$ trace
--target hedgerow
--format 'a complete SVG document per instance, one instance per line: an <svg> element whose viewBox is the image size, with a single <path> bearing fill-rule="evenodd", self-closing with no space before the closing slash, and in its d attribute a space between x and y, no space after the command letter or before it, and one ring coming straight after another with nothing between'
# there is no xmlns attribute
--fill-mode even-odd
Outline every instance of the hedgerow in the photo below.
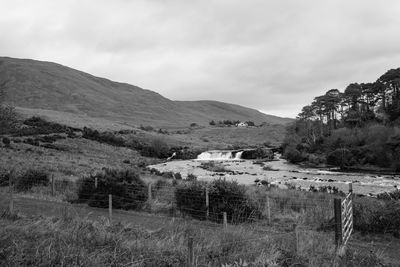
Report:
<svg viewBox="0 0 400 267"><path fill-rule="evenodd" d="M130 210L131 209L140 209L143 205L147 198L147 191L145 183L140 178L136 171L128 170L123 170L105 169L103 173L96 174L89 177L83 178L79 181L78 198L78 202L85 202L90 206L104 208L108 207L109 194L112 194L112 204L113 208ZM95 186L95 181L97 177L97 189Z"/></svg>
<svg viewBox="0 0 400 267"><path fill-rule="evenodd" d="M252 221L261 215L258 205L247 196L245 186L241 185L234 181L229 181L218 179L207 185L206 183L195 181L181 184L177 186L175 193L177 207L182 213L187 214L197 219L204 220L206 219L206 210L207 212L205 191L207 186L209 191L209 220L221 222L223 218L223 212L227 212L227 218L230 223L236 223Z"/></svg>

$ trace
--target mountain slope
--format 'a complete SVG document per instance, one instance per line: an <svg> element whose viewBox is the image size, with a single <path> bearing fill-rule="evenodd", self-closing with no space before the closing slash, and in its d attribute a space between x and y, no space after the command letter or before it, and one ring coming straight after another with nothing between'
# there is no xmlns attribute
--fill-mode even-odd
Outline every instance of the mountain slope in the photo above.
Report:
<svg viewBox="0 0 400 267"><path fill-rule="evenodd" d="M281 124L286 123L291 120L264 114L255 110L236 105L213 101L172 101L155 92L124 83L115 82L102 78L96 77L86 73L54 63L24 59L17 59L5 57L0 57L0 86L4 88L8 96L8 101L25 110L42 110L55 111L59 114L66 114L83 116L127 123L137 125L142 124L166 127L173 127L186 126L193 122L204 125L211 120L233 119L242 120L251 120L257 123L265 122Z"/></svg>

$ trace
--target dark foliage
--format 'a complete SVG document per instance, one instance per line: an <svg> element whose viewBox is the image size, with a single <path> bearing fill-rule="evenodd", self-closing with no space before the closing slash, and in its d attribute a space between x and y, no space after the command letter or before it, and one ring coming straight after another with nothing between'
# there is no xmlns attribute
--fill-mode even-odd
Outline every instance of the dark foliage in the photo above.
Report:
<svg viewBox="0 0 400 267"><path fill-rule="evenodd" d="M355 198L353 207L354 217L354 229L359 231L365 234L370 233L391 233L395 235L395 236L399 236L400 232L400 202L392 200L388 201L374 199L372 198L363 197L361 198Z"/></svg>
<svg viewBox="0 0 400 267"><path fill-rule="evenodd" d="M167 143L162 139L157 138L157 139L152 140L149 144L142 145L140 152L142 156L151 157L162 158L166 158L170 156L171 156L170 151L170 149Z"/></svg>
<svg viewBox="0 0 400 267"><path fill-rule="evenodd" d="M71 134L75 131L80 131L80 129L70 127L56 123L52 122L49 122L39 117L33 117L30 118L23 121L23 124L29 127L23 127L15 130L13 133L14 136L25 136L42 134L61 133Z"/></svg>
<svg viewBox="0 0 400 267"><path fill-rule="evenodd" d="M140 178L136 172L127 170L125 171L121 170L105 169L105 171L89 177L81 179L79 183L78 196L78 201L88 203L88 206L104 208L108 207L109 194L112 194L112 204L113 208L129 210L132 209L141 209L147 198L147 191L145 183ZM97 189L95 186L95 181L97 177Z"/></svg>
<svg viewBox="0 0 400 267"><path fill-rule="evenodd" d="M115 146L121 147L126 146L125 144L125 140L121 137L117 136L111 132L98 132L100 131L89 129L91 128L84 127L83 132L82 138L88 139L100 142L100 143L104 143Z"/></svg>
<svg viewBox="0 0 400 267"><path fill-rule="evenodd" d="M2 140L3 144L7 147L10 146L11 141L10 140L9 138L5 137L4 136Z"/></svg>
<svg viewBox="0 0 400 267"><path fill-rule="evenodd" d="M16 177L16 179L14 183L14 186L15 190L20 191L26 191L30 190L33 186L46 186L49 184L49 180L48 173L44 171L35 169L28 169L26 172L21 175Z"/></svg>
<svg viewBox="0 0 400 267"><path fill-rule="evenodd" d="M291 162L309 161L314 157L309 157L310 154L325 154L326 163L344 168L360 168L373 166L398 171L400 170L400 116L400 68L389 70L372 83L353 83L347 86L343 93L336 89L329 90L323 95L315 97L311 104L303 107L296 121L288 129L284 144L285 153Z"/></svg>
<svg viewBox="0 0 400 267"><path fill-rule="evenodd" d="M231 182L220 179L214 181L208 185L209 191L209 220L221 222L223 218L223 212L227 213L228 222L233 223L249 222L260 216L261 213L256 204L249 199L245 192L245 187L235 182ZM185 183L178 186L175 192L175 195L177 206L183 214L187 214L197 219L204 220L206 219L206 214L205 191L207 184L195 181L196 182Z"/></svg>

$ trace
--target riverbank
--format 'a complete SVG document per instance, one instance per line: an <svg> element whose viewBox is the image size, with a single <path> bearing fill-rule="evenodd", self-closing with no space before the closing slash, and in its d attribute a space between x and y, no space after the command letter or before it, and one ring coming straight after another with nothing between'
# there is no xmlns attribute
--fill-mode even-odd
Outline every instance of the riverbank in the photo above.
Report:
<svg viewBox="0 0 400 267"><path fill-rule="evenodd" d="M255 184L255 180L264 181L278 186L282 188L286 188L291 185L308 190L310 186L317 187L335 187L341 191L346 192L348 187L348 182L352 182L354 193L362 195L375 195L394 190L396 186L400 188L400 178L395 174L380 175L373 173L344 172L339 170L333 170L325 168L309 168L289 163L284 159L281 158L273 161L263 162L250 160L220 161L214 161L226 170L223 172L215 172L201 167L201 161L192 160L172 161L148 166L149 169L155 169L160 172L166 172L179 173L185 179L188 175L192 175L196 176L198 180L209 181L218 178L224 178L228 180L234 180L241 184L250 185Z"/></svg>

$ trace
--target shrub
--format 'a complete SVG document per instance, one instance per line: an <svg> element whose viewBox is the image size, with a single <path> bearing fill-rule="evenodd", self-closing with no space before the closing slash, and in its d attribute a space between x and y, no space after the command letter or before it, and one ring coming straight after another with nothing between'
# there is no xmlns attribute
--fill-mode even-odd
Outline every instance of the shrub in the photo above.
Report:
<svg viewBox="0 0 400 267"><path fill-rule="evenodd" d="M246 194L245 186L241 185L234 181L233 182L220 179L214 181L208 185L209 189L209 211L210 215L209 219L217 222L221 222L223 218L223 212L227 212L227 218L230 223L238 223L251 221L260 216L261 212L256 205ZM182 213L188 214L197 219L203 220L206 219L205 191L207 184L202 182L185 183L178 186L176 190L175 195L177 206Z"/></svg>
<svg viewBox="0 0 400 267"><path fill-rule="evenodd" d="M284 155L287 160L292 163L298 163L304 160L304 159L301 154L296 148L289 147L285 149Z"/></svg>
<svg viewBox="0 0 400 267"><path fill-rule="evenodd" d="M386 201L363 197L364 198L355 198L353 209L354 213L354 228L364 233L387 233L400 234L400 202L396 201Z"/></svg>
<svg viewBox="0 0 400 267"><path fill-rule="evenodd" d="M41 170L32 169L28 169L26 172L16 178L14 186L17 191L25 191L29 190L34 186L36 186L41 185L46 186L49 184L49 180L48 173L45 172Z"/></svg>
<svg viewBox="0 0 400 267"><path fill-rule="evenodd" d="M0 187L7 186L9 185L10 176L10 172L5 169L0 169Z"/></svg>
<svg viewBox="0 0 400 267"><path fill-rule="evenodd" d="M105 208L108 207L108 195L112 194L113 199L112 204L113 208L127 209L140 209L146 200L147 198L147 191L145 183L140 178L138 174L134 171L126 170L127 171L110 169L105 169L104 173L99 173L93 176L81 179L79 183L78 196L78 200L81 202L87 202L89 206ZM95 185L95 180L97 177L98 185L96 189Z"/></svg>
<svg viewBox="0 0 400 267"><path fill-rule="evenodd" d="M7 147L9 147L11 142L9 138L5 137L2 139L3 144Z"/></svg>
<svg viewBox="0 0 400 267"><path fill-rule="evenodd" d="M343 167L348 166L352 163L353 153L347 149L337 149L332 152L328 154L327 159L327 163L331 165Z"/></svg>
<svg viewBox="0 0 400 267"><path fill-rule="evenodd" d="M197 176L191 173L190 172L187 176L186 180L191 181L196 181L197 180Z"/></svg>
<svg viewBox="0 0 400 267"><path fill-rule="evenodd" d="M89 129L91 128L84 127L83 132L82 138L97 141L101 143L105 143L110 145L117 146L121 147L126 146L125 143L124 139L121 137L117 136L110 132L98 132L100 131Z"/></svg>
<svg viewBox="0 0 400 267"><path fill-rule="evenodd" d="M150 144L148 145L144 145L144 146L141 150L141 155L143 156L150 157L163 158L167 158L169 155L169 150L170 150L168 145L163 139L157 138L153 140L152 140Z"/></svg>
<svg viewBox="0 0 400 267"><path fill-rule="evenodd" d="M182 180L182 175L179 173L175 173L174 176L174 178L178 180Z"/></svg>
<svg viewBox="0 0 400 267"><path fill-rule="evenodd" d="M164 172L162 173L162 177L164 177L170 179L174 178L174 173L170 171L168 172Z"/></svg>

